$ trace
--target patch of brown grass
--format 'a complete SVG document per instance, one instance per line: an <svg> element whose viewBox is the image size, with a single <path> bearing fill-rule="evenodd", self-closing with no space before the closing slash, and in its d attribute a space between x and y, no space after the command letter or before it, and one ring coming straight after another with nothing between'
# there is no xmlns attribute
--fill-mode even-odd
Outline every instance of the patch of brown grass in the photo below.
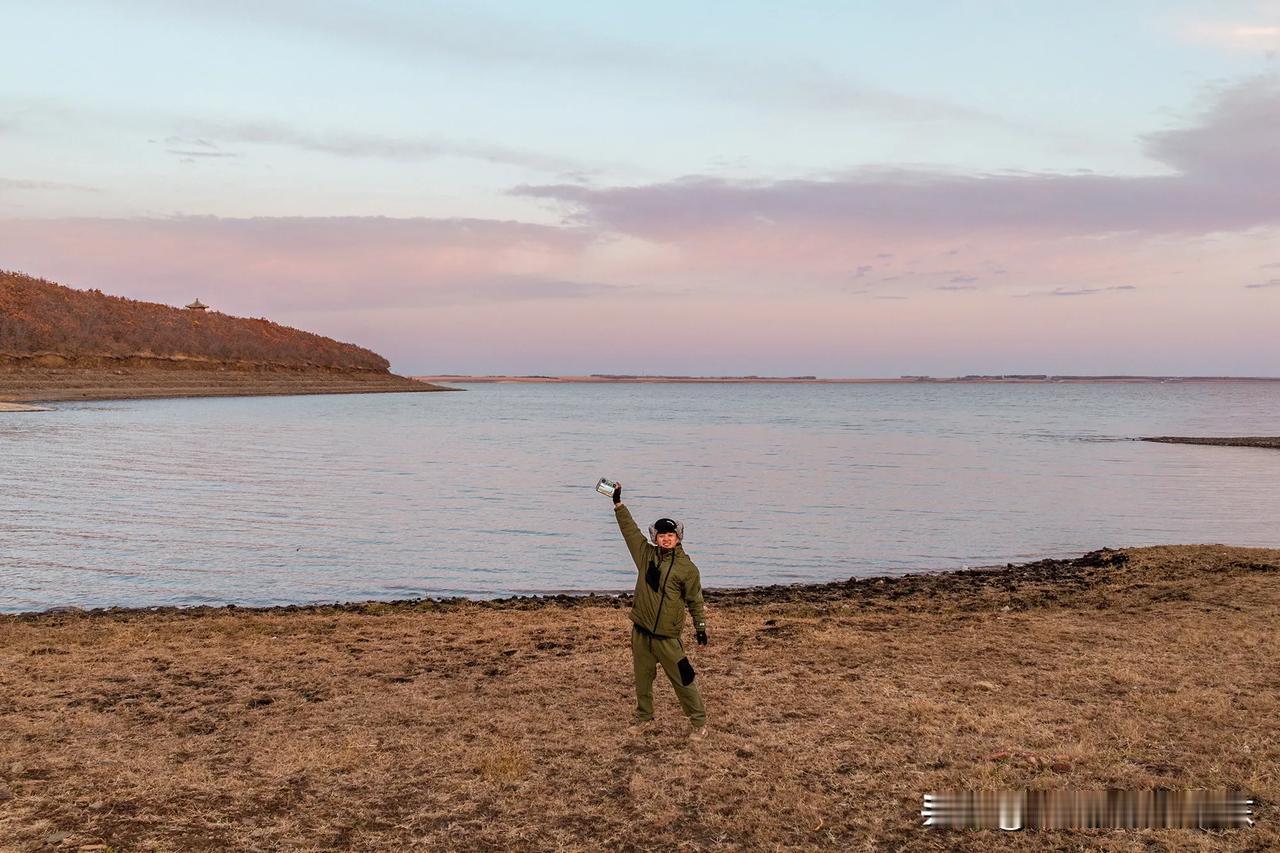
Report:
<svg viewBox="0 0 1280 853"><path fill-rule="evenodd" d="M1280 847L1275 804L1280 795L1275 630L1280 608L1280 551L1199 546L1142 549L1012 569L707 595L713 646L690 649L708 707L711 737L691 744L671 688L658 678L656 728L636 735L627 728L632 699L627 615L617 600L390 605L258 611L224 610L66 614L0 618L0 847L21 850L101 844L127 850L480 848L766 849L1264 850ZM937 832L919 827L920 795L932 789L1020 787L1241 787L1262 797L1256 828L1235 831Z"/></svg>

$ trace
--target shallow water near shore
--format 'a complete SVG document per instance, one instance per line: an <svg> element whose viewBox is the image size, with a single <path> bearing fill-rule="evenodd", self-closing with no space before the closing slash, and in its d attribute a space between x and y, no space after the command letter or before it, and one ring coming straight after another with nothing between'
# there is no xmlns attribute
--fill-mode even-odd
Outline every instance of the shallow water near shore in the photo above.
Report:
<svg viewBox="0 0 1280 853"><path fill-rule="evenodd" d="M619 479L641 526L662 514L686 521L686 546L711 587L816 581L1070 555L1104 546L1207 542L1274 547L1280 502L1280 452L1265 449L1154 444L1127 440L1142 435L1273 435L1280 420L1280 383L1171 383L1084 385L473 385L460 394L150 400L58 405L57 411L0 420L0 612L66 606L247 604L627 589L633 581L608 501L592 489L600 475Z"/></svg>

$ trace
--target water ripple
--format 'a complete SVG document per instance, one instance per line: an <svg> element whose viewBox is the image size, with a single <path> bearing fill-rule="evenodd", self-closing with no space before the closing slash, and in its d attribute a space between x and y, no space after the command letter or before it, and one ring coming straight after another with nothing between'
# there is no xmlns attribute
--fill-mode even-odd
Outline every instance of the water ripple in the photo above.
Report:
<svg viewBox="0 0 1280 853"><path fill-rule="evenodd" d="M1280 419L1280 386L1241 385L891 386L479 385L464 394L171 400L65 405L38 418L0 417L0 612L68 605L269 604L462 594L480 597L541 592L629 589L633 577L607 501L592 489L599 475L619 478L641 525L663 514L686 521L686 544L710 587L819 580L1067 555L1101 546L1210 541L1275 546L1274 519L1280 509L1280 453L1224 454L1221 448L1133 442L1141 434L1269 434Z"/></svg>

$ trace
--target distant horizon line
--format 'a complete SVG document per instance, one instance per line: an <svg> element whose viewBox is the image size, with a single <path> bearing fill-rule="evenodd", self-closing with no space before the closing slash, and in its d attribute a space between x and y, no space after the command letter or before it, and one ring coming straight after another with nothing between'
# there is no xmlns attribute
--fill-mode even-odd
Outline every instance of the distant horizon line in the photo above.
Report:
<svg viewBox="0 0 1280 853"><path fill-rule="evenodd" d="M927 384L994 383L1014 384L1131 382L1148 383L1183 382L1280 382L1280 377L1268 376L1193 375L1119 374L969 374L947 377L937 377L930 375L902 375L895 377L822 377L815 375L772 376L755 374L733 375L657 374L629 374L597 373L576 375L522 374L411 374L411 378L429 382L467 381L474 382L573 383L628 383L657 382L680 383L768 383L815 384Z"/></svg>

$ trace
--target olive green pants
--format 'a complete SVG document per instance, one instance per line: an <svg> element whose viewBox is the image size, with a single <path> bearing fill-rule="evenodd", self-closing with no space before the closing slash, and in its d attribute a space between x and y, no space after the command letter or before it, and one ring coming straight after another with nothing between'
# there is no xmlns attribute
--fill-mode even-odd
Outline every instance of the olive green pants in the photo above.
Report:
<svg viewBox="0 0 1280 853"><path fill-rule="evenodd" d="M694 682L694 672L686 657L679 639L648 636L633 626L632 637L633 662L637 700L635 715L638 720L648 720L653 718L653 682L656 676L656 667L660 663L671 683L680 702L683 711L693 727L698 728L706 724L705 707L698 688Z"/></svg>

